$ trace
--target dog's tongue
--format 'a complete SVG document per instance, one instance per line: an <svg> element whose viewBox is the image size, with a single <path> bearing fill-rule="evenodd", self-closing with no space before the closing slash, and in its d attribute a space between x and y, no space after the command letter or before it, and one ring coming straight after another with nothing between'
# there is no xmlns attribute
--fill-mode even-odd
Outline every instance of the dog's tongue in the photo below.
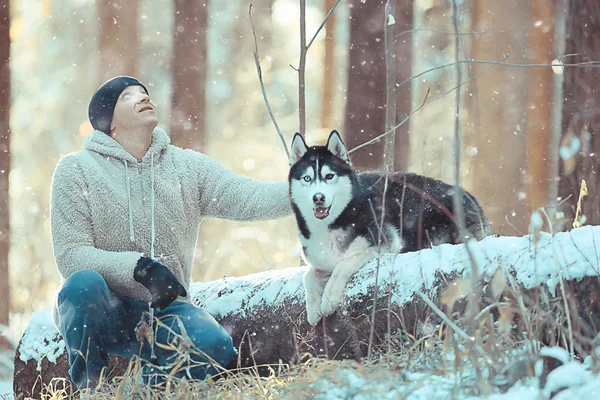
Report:
<svg viewBox="0 0 600 400"><path fill-rule="evenodd" d="M318 207L314 209L315 217L319 219L322 219L328 216L328 208L324 207Z"/></svg>

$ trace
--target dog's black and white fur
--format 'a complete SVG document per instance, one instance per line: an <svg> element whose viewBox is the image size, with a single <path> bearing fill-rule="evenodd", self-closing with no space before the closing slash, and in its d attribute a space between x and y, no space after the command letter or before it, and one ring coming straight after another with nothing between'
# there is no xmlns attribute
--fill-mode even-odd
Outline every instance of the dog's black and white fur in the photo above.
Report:
<svg viewBox="0 0 600 400"><path fill-rule="evenodd" d="M377 172L356 173L351 166L346 148L338 132L333 130L326 145L308 147L300 134L295 135L291 146L289 182L291 199L297 222L305 260L310 266L304 277L308 322L313 325L322 317L333 313L342 300L345 287L351 276L370 260L382 253L399 253L413 251L443 243L457 243L462 241L453 220L453 199L454 187L435 179L410 173L392 173L387 175ZM475 238L480 239L490 234L490 223L475 198L463 190L463 203L467 229ZM378 227L384 215L381 233Z"/></svg>

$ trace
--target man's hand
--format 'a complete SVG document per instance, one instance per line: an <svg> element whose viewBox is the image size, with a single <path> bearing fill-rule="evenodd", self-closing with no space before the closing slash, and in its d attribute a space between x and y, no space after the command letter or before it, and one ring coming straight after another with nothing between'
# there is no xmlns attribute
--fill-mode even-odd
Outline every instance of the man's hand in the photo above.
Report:
<svg viewBox="0 0 600 400"><path fill-rule="evenodd" d="M134 272L134 279L146 287L152 296L152 301L151 306L160 310L165 308L175 300L178 296L187 297L187 292L171 271L166 267L153 259L146 257L141 257L138 262Z"/></svg>

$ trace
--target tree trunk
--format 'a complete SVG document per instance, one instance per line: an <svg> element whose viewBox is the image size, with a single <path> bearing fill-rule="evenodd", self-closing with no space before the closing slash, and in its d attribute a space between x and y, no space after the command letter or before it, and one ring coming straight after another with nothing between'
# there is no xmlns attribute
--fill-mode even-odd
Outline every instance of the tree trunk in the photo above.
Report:
<svg viewBox="0 0 600 400"><path fill-rule="evenodd" d="M350 10L350 35L346 113L343 134L347 147L351 149L385 132L386 75L385 62L384 29L384 0L377 0L366 2L359 0L351 0L349 4ZM383 165L384 141L380 140L359 150L352 155L352 162L355 168L360 170L381 169Z"/></svg>
<svg viewBox="0 0 600 400"><path fill-rule="evenodd" d="M412 76L412 44L411 35L402 35L396 39L396 53L397 83L405 80ZM410 150L411 152L409 123L406 123L396 130L395 155L395 159L394 163L396 171L408 171ZM396 34L413 29L413 1L409 0L397 0L395 18L395 30ZM412 112L411 89L411 84L406 84L396 89L397 100L396 107L396 123L398 123L408 116Z"/></svg>
<svg viewBox="0 0 600 400"><path fill-rule="evenodd" d="M322 105L321 122L322 128L328 132L334 129L333 124L333 108L335 84L335 68L334 64L335 60L334 54L335 44L336 13L334 11L329 17L324 28L325 30L325 37L324 76L322 90ZM336 0L325 0L323 9L325 16L333 6Z"/></svg>
<svg viewBox="0 0 600 400"><path fill-rule="evenodd" d="M455 278L468 275L470 268L469 255L464 245L443 245L426 250L398 255L382 255L380 263L374 260L361 269L351 280L346 289L346 298L340 310L315 327L310 327L306 321L304 290L302 280L305 268L293 268L194 284L189 292L195 304L206 309L231 334L235 346L241 350L239 367L285 363L299 363L303 354L338 359L360 359L367 356L367 344L371 329L375 330L374 346L384 352L391 341L405 343L407 337L421 338L439 330L440 318L416 293L424 293L440 308L445 308L448 315L464 315L463 293L456 290ZM528 324L518 323L511 334L521 340L526 329L529 337L554 346L558 330L567 326L568 313L562 308L565 296L570 301L571 323L580 347L586 351L594 344L590 339L596 336L595 326L600 326L600 308L595 296L600 288L596 259L600 251L600 242L595 242L590 238L600 235L600 227L584 227L567 233L545 234L534 245L530 236L489 238L471 246L471 250L484 265L479 266L483 280L489 281L501 266L504 276L512 274L519 287L515 289L494 278L493 293L484 291L480 300L482 309L499 301L509 302L517 320L526 319ZM40 374L39 384L48 384L52 377L67 377L68 364L58 333L51 328L50 310L35 316L21 340L15 359L14 391L18 394L32 395L31 390ZM371 319L374 293L377 286L378 296L374 323ZM535 259L544 260L543 273L537 273ZM520 304L526 304L527 316L519 315ZM560 288L558 281L565 279L565 293ZM237 368L237 357L228 367ZM553 256L560 248L561 258ZM41 372L35 370L39 360ZM119 372L124 371L122 358ZM550 309L553 318L547 318ZM449 299L456 302L453 308ZM42 346L31 345L48 342Z"/></svg>
<svg viewBox="0 0 600 400"><path fill-rule="evenodd" d="M529 213L547 204L550 174L550 142L552 131L551 119L553 84L553 72L550 67L544 68L530 68L528 80L527 135L526 141ZM554 8L548 6L547 0L534 0L531 4L531 9L529 39L529 63L536 64L550 64L556 57L554 46Z"/></svg>
<svg viewBox="0 0 600 400"><path fill-rule="evenodd" d="M600 225L600 115L598 111L600 106L600 90L598 86L600 79L600 69L594 68L566 67L564 74L563 132L560 147L560 171L559 196L565 201L562 207L568 226L572 223L575 215L582 179L586 180L589 195L581 200L582 212L588 224ZM570 64L600 59L600 3L595 0L569 1L567 22L566 53L571 55L567 59Z"/></svg>
<svg viewBox="0 0 600 400"><path fill-rule="evenodd" d="M200 151L204 146L205 114L206 102L207 24L207 15L208 1L203 2L184 0L175 0L174 49L172 63L173 89L172 97L171 136L175 145Z"/></svg>
<svg viewBox="0 0 600 400"><path fill-rule="evenodd" d="M386 126L386 99L387 87L384 30L389 18L385 12L385 0L378 0L367 2L360 0L351 0L350 5L350 38L348 82L345 127L343 133L347 147L351 149L387 131ZM384 161L384 140L380 140L355 152L352 156L353 166L359 170L382 169ZM400 37L396 42L397 83L409 77L411 73L412 49L410 35ZM395 157L395 170L406 170L408 163L409 146L408 123L396 130ZM412 28L412 1L398 0L394 17L395 21L393 29L396 33ZM397 100L395 108L396 116L405 117L411 110L410 85L405 85L396 91Z"/></svg>
<svg viewBox="0 0 600 400"><path fill-rule="evenodd" d="M468 176L464 179L466 188L477 197L491 222L494 233L513 234L526 231L529 220L526 179L524 174L526 138L524 132L526 99L523 88L527 86L527 69L496 65L475 80L466 92L469 119L465 134L466 154L472 155ZM523 40L526 35L525 28L530 22L525 2L514 0L503 2L488 0L473 0L469 8L472 16L471 32L489 32L489 34L471 36L472 59L486 61L500 61L508 54L507 62L527 63ZM473 64L469 75L473 76L490 65Z"/></svg>
<svg viewBox="0 0 600 400"><path fill-rule="evenodd" d="M8 259L10 242L9 237L10 227L9 218L10 214L9 197L10 151L10 125L11 93L10 70L10 40L9 31L10 25L9 0L1 0L0 5L0 300L0 325L8 325L9 321L10 301L9 278L9 268ZM3 343L0 339L0 348Z"/></svg>
<svg viewBox="0 0 600 400"><path fill-rule="evenodd" d="M117 75L125 75L136 76L139 34L138 29L139 0L96 0L99 23L99 35L98 39L99 53L99 81L103 82Z"/></svg>

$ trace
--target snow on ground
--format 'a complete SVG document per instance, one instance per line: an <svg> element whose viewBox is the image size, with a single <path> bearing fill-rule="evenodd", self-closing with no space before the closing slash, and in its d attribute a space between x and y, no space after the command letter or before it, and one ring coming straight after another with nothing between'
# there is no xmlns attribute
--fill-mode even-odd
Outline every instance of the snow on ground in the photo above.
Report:
<svg viewBox="0 0 600 400"><path fill-rule="evenodd" d="M471 396L476 380L475 371L471 368L437 368L421 369L417 372L390 370L382 370L377 373L367 373L364 367L352 367L342 363L346 368L338 367L336 371L328 371L306 387L306 392L312 398L320 400L337 399L369 400L383 399L432 400L430 399L487 400L568 400L588 398L600 398L600 375L592 374L589 370L591 361L589 357L582 363L575 361L568 361L568 354L564 349L554 347L552 351L565 354L567 362L549 373L545 387L540 387L539 375L526 377L516 383L505 393L501 393L497 387L489 387L496 391L486 396Z"/></svg>

